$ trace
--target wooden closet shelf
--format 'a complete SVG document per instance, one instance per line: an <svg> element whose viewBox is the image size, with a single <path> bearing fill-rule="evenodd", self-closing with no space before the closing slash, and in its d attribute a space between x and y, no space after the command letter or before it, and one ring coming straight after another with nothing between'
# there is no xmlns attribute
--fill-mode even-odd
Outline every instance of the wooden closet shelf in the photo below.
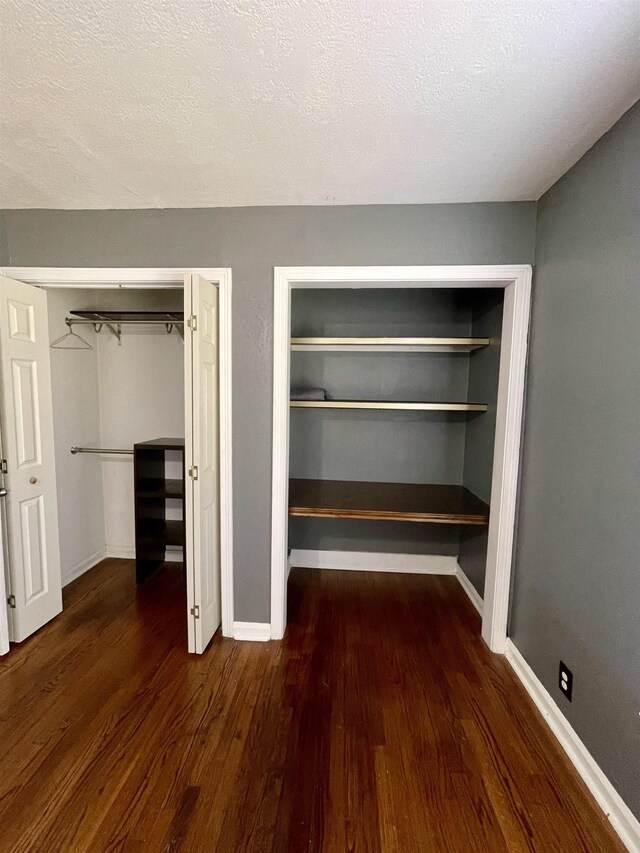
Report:
<svg viewBox="0 0 640 853"><path fill-rule="evenodd" d="M137 497L144 498L153 498L182 499L184 496L184 483L182 479L173 479L161 480L148 479L137 482L135 493Z"/></svg>
<svg viewBox="0 0 640 853"><path fill-rule="evenodd" d="M290 400L290 407L299 408L362 409L397 410L469 412L487 412L488 404L470 403L428 402L373 401L353 400Z"/></svg>
<svg viewBox="0 0 640 853"><path fill-rule="evenodd" d="M468 352L489 345L490 338L450 337L291 337L291 347L292 351L323 352Z"/></svg>
<svg viewBox="0 0 640 853"><path fill-rule="evenodd" d="M455 524L487 526L489 517L489 506L463 486L448 485L365 482L299 479L290 479L289 484L289 514L293 516L340 518Z"/></svg>
<svg viewBox="0 0 640 853"><path fill-rule="evenodd" d="M152 519L141 521L139 525L139 533L137 539L138 543L142 545L184 545L185 535L185 526L183 520L172 520Z"/></svg>
<svg viewBox="0 0 640 853"><path fill-rule="evenodd" d="M186 527L184 517L180 520L167 518L167 499L183 500L185 495L184 474L184 461L185 439L178 437L161 437L134 444L134 482L136 538L136 583L142 583L164 564L166 556L166 547L177 545L185 547ZM182 477L178 479L166 478L167 453L179 454Z"/></svg>

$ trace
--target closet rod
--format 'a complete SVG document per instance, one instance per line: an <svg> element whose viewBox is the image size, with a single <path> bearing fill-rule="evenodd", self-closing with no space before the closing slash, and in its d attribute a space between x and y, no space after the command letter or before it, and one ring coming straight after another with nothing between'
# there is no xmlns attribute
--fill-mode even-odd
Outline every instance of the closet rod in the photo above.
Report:
<svg viewBox="0 0 640 853"><path fill-rule="evenodd" d="M105 325L109 324L120 325L129 325L133 324L150 325L157 324L174 326L183 326L185 321L178 319L109 319L108 317L103 319L69 318L65 318L65 323L69 326L82 324L97 325Z"/></svg>
<svg viewBox="0 0 640 853"><path fill-rule="evenodd" d="M71 446L70 451L72 454L83 453L112 454L133 455L133 449L114 449L96 448Z"/></svg>
<svg viewBox="0 0 640 853"><path fill-rule="evenodd" d="M119 346L121 343L121 329L122 325L164 325L166 330L170 335L174 327L180 336L184 341L184 319L174 319L169 316L160 319L154 318L149 319L127 318L122 319L105 317L87 318L79 318L67 317L64 322L71 331L74 325L92 325L96 333L100 332L103 326L106 326L116 338Z"/></svg>

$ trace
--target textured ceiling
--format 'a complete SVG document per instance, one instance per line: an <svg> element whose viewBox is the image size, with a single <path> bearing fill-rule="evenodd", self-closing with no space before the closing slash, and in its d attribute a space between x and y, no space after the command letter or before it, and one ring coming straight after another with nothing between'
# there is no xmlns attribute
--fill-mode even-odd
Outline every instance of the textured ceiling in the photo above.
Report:
<svg viewBox="0 0 640 853"><path fill-rule="evenodd" d="M1 0L1 90L0 207L109 208L309 204L418 203L536 199L640 96L640 0L515 0L463 2L397 0Z"/></svg>

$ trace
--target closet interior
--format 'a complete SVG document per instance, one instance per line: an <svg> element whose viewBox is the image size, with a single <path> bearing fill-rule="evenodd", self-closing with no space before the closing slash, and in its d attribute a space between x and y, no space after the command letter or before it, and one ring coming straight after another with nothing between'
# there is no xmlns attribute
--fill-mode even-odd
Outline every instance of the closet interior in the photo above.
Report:
<svg viewBox="0 0 640 853"><path fill-rule="evenodd" d="M64 585L106 557L136 558L136 580L141 583L165 563L182 563L184 551L184 387L183 289L148 290L59 288L48 290L50 349L62 580Z"/></svg>
<svg viewBox="0 0 640 853"><path fill-rule="evenodd" d="M494 289L318 289L292 290L290 438L289 541L294 566L296 551L343 551L454 556L479 593L483 594L491 488L502 320L503 290Z"/></svg>

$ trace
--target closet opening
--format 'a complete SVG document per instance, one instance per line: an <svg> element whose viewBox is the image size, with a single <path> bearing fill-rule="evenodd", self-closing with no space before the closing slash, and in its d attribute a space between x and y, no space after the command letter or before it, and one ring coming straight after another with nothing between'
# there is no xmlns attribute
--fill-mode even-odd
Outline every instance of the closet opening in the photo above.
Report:
<svg viewBox="0 0 640 853"><path fill-rule="evenodd" d="M231 366L230 362L231 270L186 271L172 270L15 270L8 271L21 278L0 277L0 334L2 394L0 398L0 552L4 568L0 582L7 592L8 609L0 614L0 654L9 650L9 641L20 642L63 610L62 587L109 561L109 572L123 571L117 587L137 609L140 619L158 619L154 600L175 609L174 632L184 620L184 646L189 652L203 653L221 622L224 634L232 634Z"/></svg>
<svg viewBox="0 0 640 853"><path fill-rule="evenodd" d="M186 607L185 536L185 384L183 332L184 312L182 289L102 289L58 288L47 291L53 411L53 430L57 479L61 574L63 587L82 573L101 569L103 559L120 561L119 566L131 586L146 584L142 597L147 602L171 588L172 606L182 612ZM145 618L145 607L139 608L141 620Z"/></svg>
<svg viewBox="0 0 640 853"><path fill-rule="evenodd" d="M272 635L280 636L286 623L286 581L290 567L456 575L483 617L483 637L498 652L505 640L528 318L530 268L444 268L415 268L392 268L314 268L276 271L276 349L274 367L274 498L272 566Z"/></svg>

